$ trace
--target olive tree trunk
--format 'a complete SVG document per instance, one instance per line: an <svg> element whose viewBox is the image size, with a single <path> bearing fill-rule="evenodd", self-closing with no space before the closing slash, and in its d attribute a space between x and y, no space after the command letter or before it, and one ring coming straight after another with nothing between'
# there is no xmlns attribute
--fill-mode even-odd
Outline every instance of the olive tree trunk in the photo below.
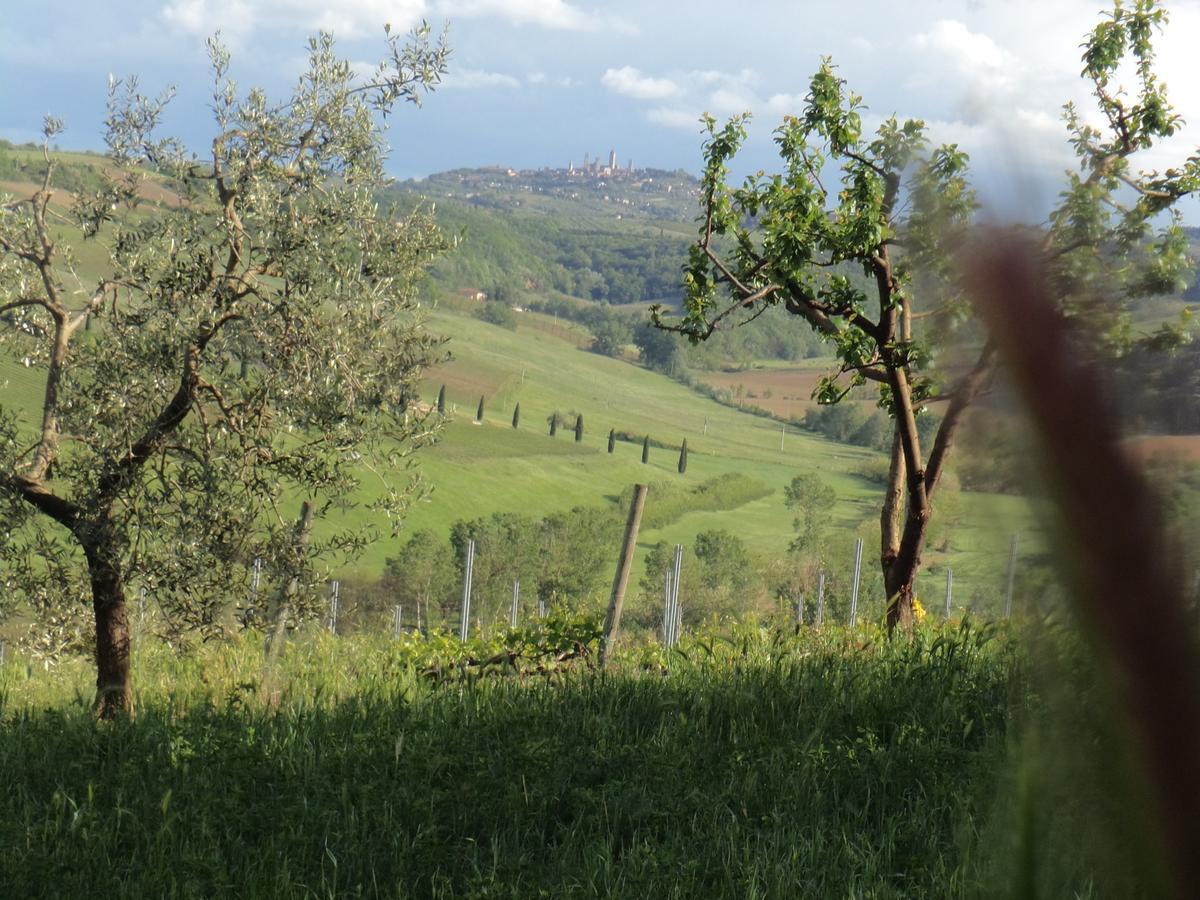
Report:
<svg viewBox="0 0 1200 900"><path fill-rule="evenodd" d="M111 719L131 711L132 691L130 665L130 631L123 579L117 547L110 530L101 528L98 535L82 541L90 577L96 632L95 656L97 671L95 713L100 719Z"/></svg>

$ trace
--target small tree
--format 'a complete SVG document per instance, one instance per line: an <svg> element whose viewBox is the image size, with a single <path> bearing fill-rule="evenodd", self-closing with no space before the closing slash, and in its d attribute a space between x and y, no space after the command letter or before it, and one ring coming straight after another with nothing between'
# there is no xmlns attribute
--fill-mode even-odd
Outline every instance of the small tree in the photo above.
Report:
<svg viewBox="0 0 1200 900"><path fill-rule="evenodd" d="M84 236L108 249L106 272L91 288L83 289L50 205L56 166L49 147L62 125L49 117L44 128L46 175L33 197L0 207L0 341L44 376L40 421L32 437L0 408L0 556L27 596L89 594L94 617L98 715L110 717L129 707L131 691L127 585L141 580L174 623L211 632L220 630L220 607L250 559L285 557L294 528L277 514L281 501L299 493L346 499L356 487L360 457L381 474L430 432L417 407L421 368L439 357L438 342L422 329L413 292L417 275L445 243L431 219L419 214L399 219L376 209L385 148L374 118L438 83L448 51L422 28L406 44L389 34L389 55L373 76L360 80L324 34L310 41L307 68L290 97L276 106L259 90L240 97L229 75L229 54L212 39L214 133L202 161L156 133L168 99L138 95L134 82L110 81L106 165L97 169L102 188L76 198L67 218ZM143 198L148 166L170 177L182 193L179 204L149 204ZM347 535L332 544L313 541L308 552L361 547L362 535ZM397 514L408 491L392 484L380 504ZM242 380L237 360L254 360Z"/></svg>
<svg viewBox="0 0 1200 900"><path fill-rule="evenodd" d="M583 419L581 414L577 414L577 417L574 429L575 442L578 443L582 441L583 437Z"/></svg>
<svg viewBox="0 0 1200 900"><path fill-rule="evenodd" d="M519 428L520 412L520 404L519 402L515 404L512 420L512 428L515 429Z"/></svg>
<svg viewBox="0 0 1200 900"><path fill-rule="evenodd" d="M834 490L817 475L806 474L794 477L785 489L785 504L797 513L794 523L796 535L789 548L792 553L801 555L813 552L818 546L822 533L827 529L828 513L837 500Z"/></svg>
<svg viewBox="0 0 1200 900"><path fill-rule="evenodd" d="M382 583L391 593L393 602L414 610L414 619L422 616L428 625L432 609L437 609L440 615L448 601L455 597L458 584L451 545L442 537L429 530L414 532L395 557L388 557Z"/></svg>
<svg viewBox="0 0 1200 900"><path fill-rule="evenodd" d="M441 416L445 416L446 412L446 389L444 383L440 388L437 397L437 401L436 405L438 414Z"/></svg>
<svg viewBox="0 0 1200 900"><path fill-rule="evenodd" d="M644 438L641 457L641 461L643 464L648 463L649 456L650 440L648 435Z"/></svg>
<svg viewBox="0 0 1200 900"><path fill-rule="evenodd" d="M685 316L678 324L666 324L660 307L652 311L654 323L704 341L725 321L752 320L769 307L780 306L832 343L840 367L819 383L815 395L820 403L837 403L854 387L873 383L892 422L890 469L880 515L880 559L888 602L888 627L911 623L914 586L940 481L964 415L992 379L996 358L993 342L979 336L955 276L951 255L974 216L975 199L967 178L967 156L955 144L929 149L923 121L886 119L872 136L863 132L861 98L848 90L827 58L813 77L800 115L787 117L775 133L784 173L753 176L737 189L727 184L727 165L745 138L746 115L732 118L722 129L707 115L701 230L685 271ZM1153 71L1152 36L1167 16L1152 0L1141 0L1131 8L1117 3L1086 40L1082 63L1104 125L1094 127L1069 104L1064 118L1079 161L1041 239L1062 308L1090 333L1093 347L1132 344L1125 307L1130 298L1174 290L1187 266L1187 241L1177 217L1155 236L1151 229L1160 214L1200 187L1200 157L1161 173L1136 171L1131 158L1178 130L1178 122ZM930 446L921 440L918 417L934 402L947 404ZM1140 84L1129 94L1111 81L1128 61ZM1147 340L1160 346L1180 340L1180 331L1167 326ZM959 359L935 367L950 346L953 337Z"/></svg>
<svg viewBox="0 0 1200 900"><path fill-rule="evenodd" d="M686 473L688 457L688 452L687 441L685 437L682 443L678 463L678 473L682 475Z"/></svg>
<svg viewBox="0 0 1200 900"><path fill-rule="evenodd" d="M610 429L607 442L607 451L610 455L615 451L615 429Z"/></svg>

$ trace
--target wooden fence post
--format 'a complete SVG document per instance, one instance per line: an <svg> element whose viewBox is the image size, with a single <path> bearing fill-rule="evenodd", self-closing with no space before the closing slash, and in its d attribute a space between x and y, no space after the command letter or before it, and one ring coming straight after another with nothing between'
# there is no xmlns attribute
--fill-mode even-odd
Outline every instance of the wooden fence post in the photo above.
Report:
<svg viewBox="0 0 1200 900"><path fill-rule="evenodd" d="M648 488L646 484L636 484L628 516L621 555L614 580L612 592L606 616L600 649L599 664L603 668L617 638L624 597L632 565L637 537Z"/></svg>

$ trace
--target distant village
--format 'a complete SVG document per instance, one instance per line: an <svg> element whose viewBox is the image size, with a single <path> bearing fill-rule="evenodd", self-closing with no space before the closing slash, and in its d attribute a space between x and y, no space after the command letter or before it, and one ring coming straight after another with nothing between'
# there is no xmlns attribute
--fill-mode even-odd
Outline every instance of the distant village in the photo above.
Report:
<svg viewBox="0 0 1200 900"><path fill-rule="evenodd" d="M436 197L455 198L477 206L505 208L520 207L537 195L598 204L609 209L618 220L630 214L653 219L680 219L689 216L699 194L699 182L687 172L635 167L632 158L624 165L619 164L616 149L611 149L606 158L585 153L581 164L570 160L565 167L546 166L522 169L496 165L451 170L406 183L405 188Z"/></svg>
<svg viewBox="0 0 1200 900"><path fill-rule="evenodd" d="M615 177L621 175L634 175L634 169L632 158L624 169L619 168L615 148L609 154L607 165L602 164L599 155L589 163L589 155L585 152L582 164L578 169L572 160L569 164L566 172L567 176L594 177Z"/></svg>

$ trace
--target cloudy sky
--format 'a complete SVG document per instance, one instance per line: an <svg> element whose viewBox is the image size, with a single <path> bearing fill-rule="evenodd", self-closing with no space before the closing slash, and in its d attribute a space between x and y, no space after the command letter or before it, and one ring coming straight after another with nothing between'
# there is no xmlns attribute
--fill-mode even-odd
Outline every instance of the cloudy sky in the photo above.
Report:
<svg viewBox="0 0 1200 900"><path fill-rule="evenodd" d="M1099 0L939 0L808 2L797 0L610 0L316 0L9 0L0 28L0 138L33 140L46 111L67 120L62 146L100 148L106 76L138 73L147 92L172 83L179 90L167 126L199 147L207 132L208 68L202 41L218 29L234 54L234 74L240 84L282 93L301 70L306 35L332 29L346 58L369 64L381 57L383 23L404 30L422 19L448 27L453 53L449 77L420 111L407 109L393 119L391 171L400 178L456 167L497 164L519 167L559 166L615 148L622 163L697 171L700 160L698 115L754 111L755 128L739 169L773 168L770 132L784 114L798 111L810 76L824 54L831 55L852 88L866 99L868 125L892 114L926 119L936 140L957 142L973 157L982 193L997 206L1044 209L1070 156L1059 114L1064 101L1088 102L1079 74L1080 40L1098 19ZM1175 0L1169 29L1159 40L1160 71L1189 126L1145 165L1159 167L1184 158L1200 144L1200 0Z"/></svg>

